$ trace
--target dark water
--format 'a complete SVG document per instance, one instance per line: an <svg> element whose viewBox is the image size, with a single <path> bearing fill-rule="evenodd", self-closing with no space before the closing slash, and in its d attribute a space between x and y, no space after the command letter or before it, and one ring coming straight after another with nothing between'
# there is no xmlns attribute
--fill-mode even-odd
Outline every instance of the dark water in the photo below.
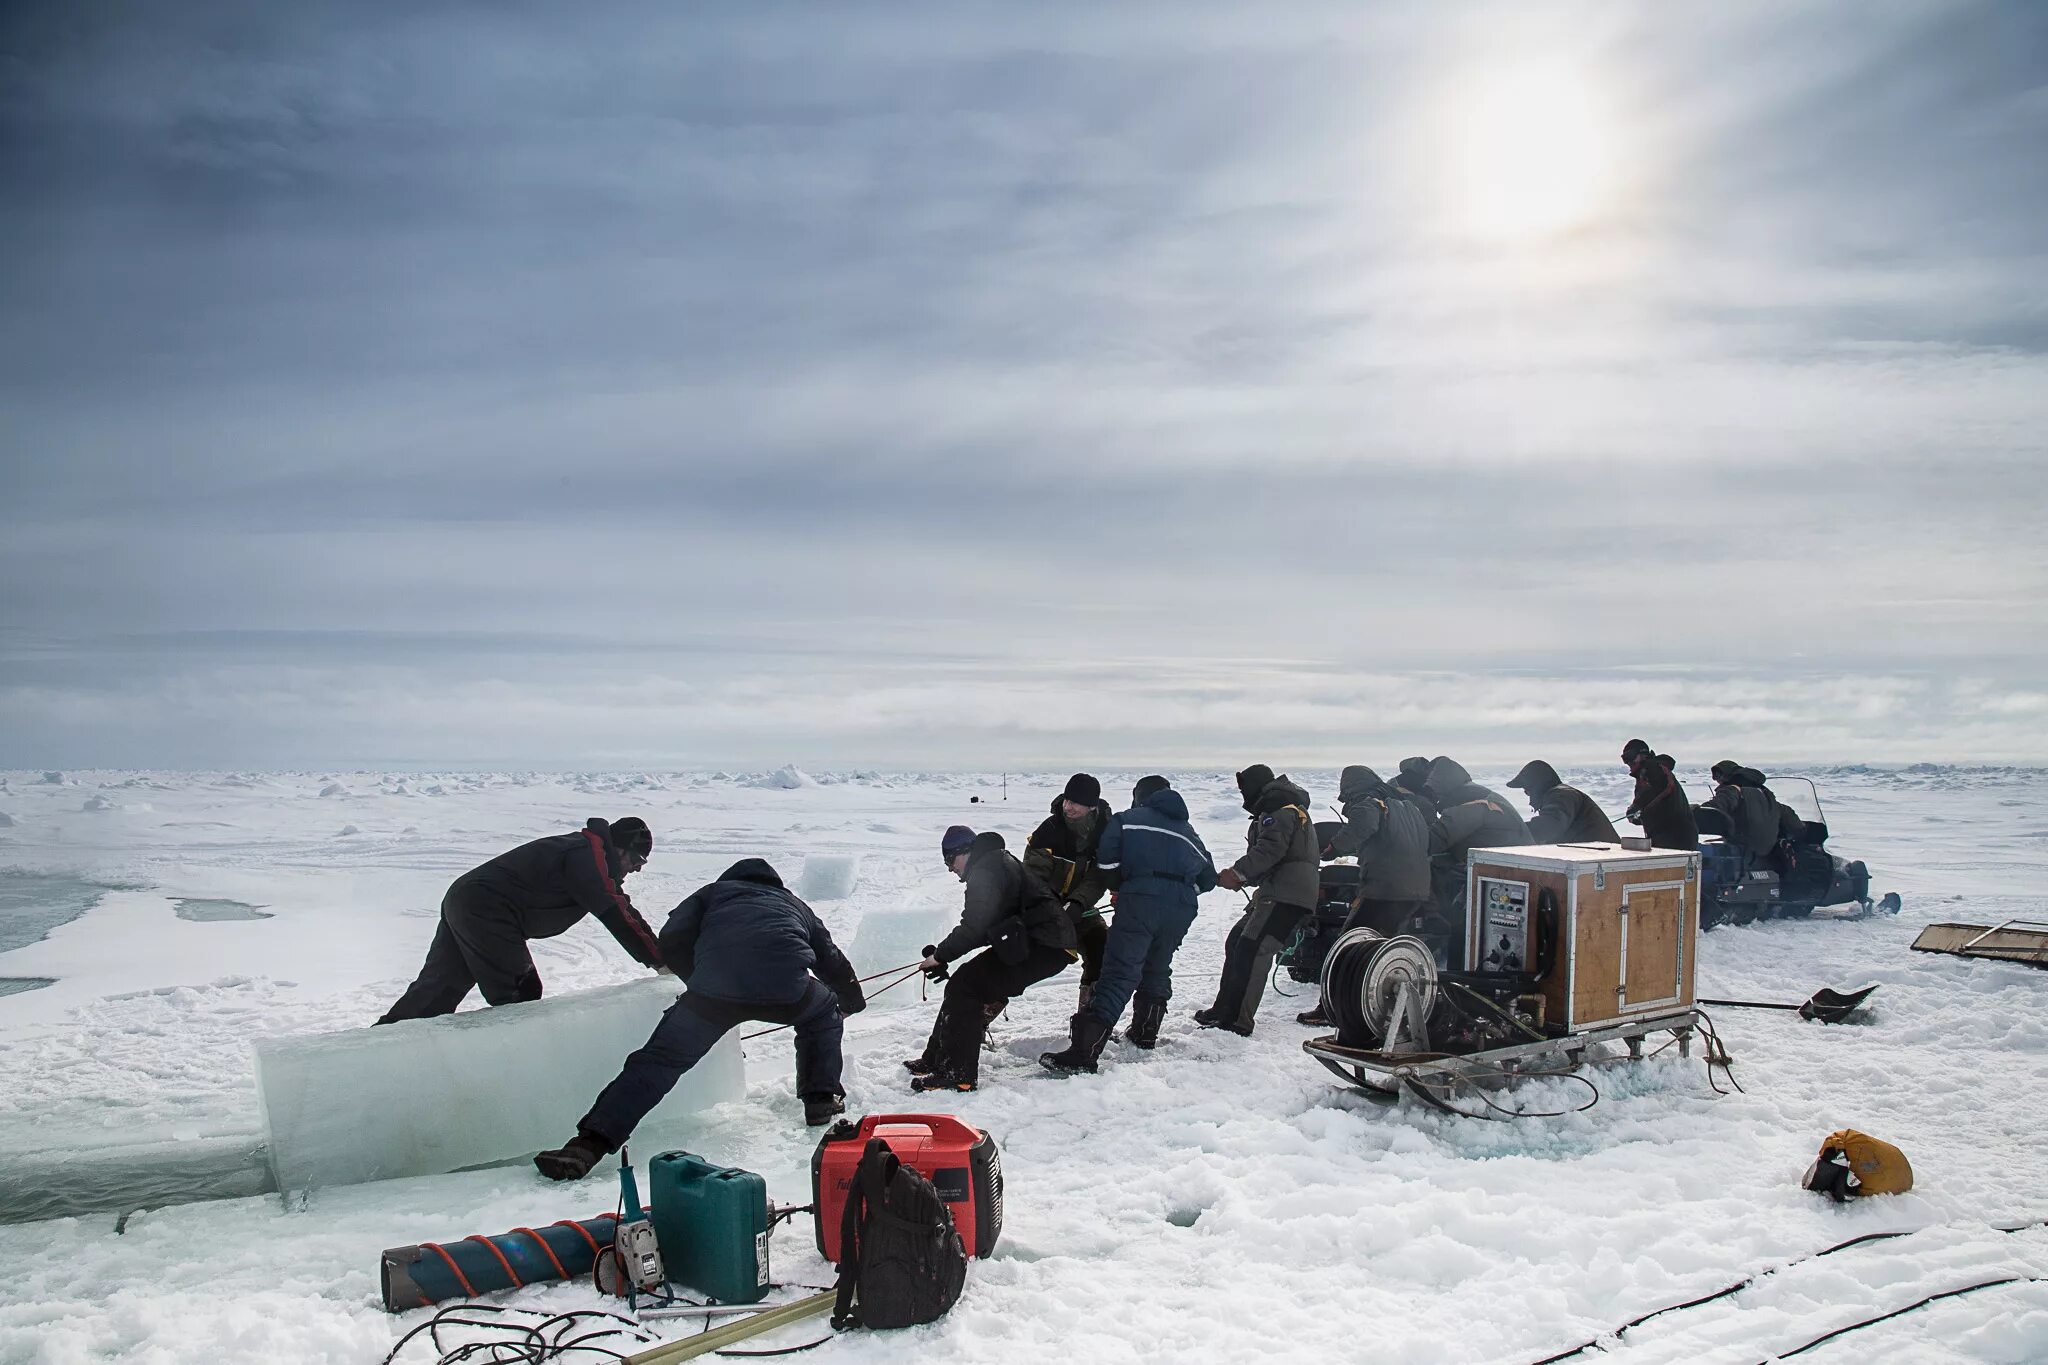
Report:
<svg viewBox="0 0 2048 1365"><path fill-rule="evenodd" d="M40 989L56 983L53 978L39 977L0 977L0 997Z"/></svg>
<svg viewBox="0 0 2048 1365"><path fill-rule="evenodd" d="M109 890L131 889L75 877L0 869L0 954L40 941L56 928L84 914Z"/></svg>
<svg viewBox="0 0 2048 1365"><path fill-rule="evenodd" d="M259 907L233 900L185 898L174 901L175 914L181 919L197 922L247 921L268 919L274 917Z"/></svg>

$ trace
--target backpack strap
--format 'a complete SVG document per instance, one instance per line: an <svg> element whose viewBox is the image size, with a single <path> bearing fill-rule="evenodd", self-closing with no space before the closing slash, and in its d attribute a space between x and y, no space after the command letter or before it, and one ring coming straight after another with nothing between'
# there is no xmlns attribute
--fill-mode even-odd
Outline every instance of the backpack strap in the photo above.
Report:
<svg viewBox="0 0 2048 1365"><path fill-rule="evenodd" d="M832 1321L834 1329L860 1325L856 1299L862 1256L861 1229L872 1211L879 1213L884 1207L888 1185L901 1162L883 1139L870 1138L855 1172L842 1213L840 1246L841 1256Z"/></svg>

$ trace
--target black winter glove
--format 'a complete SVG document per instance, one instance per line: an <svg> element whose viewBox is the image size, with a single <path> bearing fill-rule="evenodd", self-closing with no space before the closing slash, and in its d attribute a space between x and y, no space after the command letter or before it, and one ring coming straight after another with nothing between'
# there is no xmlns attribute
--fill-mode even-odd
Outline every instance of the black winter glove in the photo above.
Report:
<svg viewBox="0 0 2048 1365"><path fill-rule="evenodd" d="M866 999L861 983L853 978L844 982L836 984L832 987L837 997L839 1010L843 1017L859 1013L866 1008Z"/></svg>

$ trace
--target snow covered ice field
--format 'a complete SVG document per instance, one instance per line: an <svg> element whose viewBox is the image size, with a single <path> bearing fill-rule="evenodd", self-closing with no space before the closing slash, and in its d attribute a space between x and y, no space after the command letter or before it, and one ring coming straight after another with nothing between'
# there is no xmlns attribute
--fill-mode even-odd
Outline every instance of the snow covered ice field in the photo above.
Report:
<svg viewBox="0 0 2048 1365"><path fill-rule="evenodd" d="M998 1136L1008 1180L1004 1237L949 1318L927 1329L835 1339L810 1359L1009 1362L1163 1360L1535 1361L1618 1322L1868 1231L1925 1230L1785 1270L1738 1295L1636 1328L1607 1359L1745 1364L1928 1294L2006 1275L2048 1276L2048 1230L1992 1231L2048 1215L2048 972L1908 952L1921 924L2048 914L2048 772L2029 769L1817 770L1837 852L1869 862L1875 890L1902 893L1902 916L1716 928L1701 944L1700 994L1797 1001L1819 986L1881 983L1865 1021L1831 1028L1763 1012L1716 1012L1746 1094L1716 1096L1697 1057L1595 1069L1600 1104L1566 1119L1486 1123L1350 1095L1300 1050L1299 1002L1268 993L1254 1039L1197 1031L1187 1015L1210 998L1237 895L1212 893L1179 959L1174 1006L1155 1054L1110 1045L1101 1076L1054 1080L1035 1065L1073 1009L1075 971L1019 998L996 1028L983 1091L940 1103ZM817 780L780 776L4 774L0 803L0 920L33 925L1 953L0 1102L0 1172L92 1148L80 1161L118 1164L137 1144L246 1142L258 1129L249 1040L367 1024L419 966L446 882L504 847L599 816L644 815L656 830L655 860L628 888L651 920L738 857L759 854L811 889L843 945L888 948L958 903L935 846L947 823L998 829L1019 848L1065 776L995 777L876 775ZM0 1226L0 1362L376 1362L421 1314L389 1317L376 1305L379 1250L610 1210L617 1186L605 1173L570 1188L509 1167L318 1192L301 1208L260 1196L112 1214ZM1994 1288L1855 1333L1800 1357L1804 1361L2048 1361L2048 1284ZM691 1146L714 1160L762 1171L778 1203L806 1203L813 1132L802 1125L784 1039L748 1043L749 1096L711 1111ZM931 1014L908 985L848 1022L849 1111L917 1111L897 1061L915 1052ZM1914 1193L1838 1209L1796 1185L1821 1135L1850 1125L1898 1143L1916 1168ZM551 994L642 975L594 923L534 947ZM1174 775L1219 861L1241 850L1243 822L1228 775ZM830 1283L801 1216L774 1237L776 1279L791 1285ZM552 1309L605 1306L588 1287L556 1284L503 1301ZM1567 774L1619 812L1626 779L1615 769ZM1568 1108L1583 1092L1554 1082L1516 1092L1531 1107ZM795 1344L819 1335L811 1322L757 1344ZM1326 805L1334 775L1296 773ZM1119 799L1136 774L1102 774Z"/></svg>

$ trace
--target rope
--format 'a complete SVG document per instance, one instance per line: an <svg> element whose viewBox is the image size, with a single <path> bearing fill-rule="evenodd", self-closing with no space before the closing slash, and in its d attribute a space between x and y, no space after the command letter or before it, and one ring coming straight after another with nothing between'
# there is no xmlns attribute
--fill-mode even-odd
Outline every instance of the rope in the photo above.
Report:
<svg viewBox="0 0 2048 1365"><path fill-rule="evenodd" d="M922 958L920 962L903 967L887 969L856 980L863 984L883 976L896 975L896 979L872 992L867 998L872 999L901 984L920 971L922 966ZM740 1036L742 1042L765 1036L792 1027L792 1024L780 1024Z"/></svg>
<svg viewBox="0 0 2048 1365"><path fill-rule="evenodd" d="M1596 1348L1608 1337L1618 1338L1629 1330L1663 1315L1693 1308L1730 1296L1766 1277L1807 1262L1870 1243L1915 1235L1929 1229L1921 1228L1865 1234L1749 1275L1740 1281L1708 1294L1647 1312L1573 1348L1534 1361L1529 1365L1552 1365ZM1993 1226L1993 1230L2008 1235L2047 1225L2048 1220L2038 1220L2011 1226ZM1830 1335L1836 1335L1870 1323L1859 1323ZM1816 1341L1798 1349L1804 1351L1820 1343Z"/></svg>
<svg viewBox="0 0 2048 1365"><path fill-rule="evenodd" d="M609 1338L624 1338L636 1345L653 1345L662 1340L631 1319L607 1312L583 1310L550 1315L539 1311L486 1304L467 1304L441 1311L403 1335L384 1358L383 1365L391 1365L411 1342L425 1334L438 1354L437 1365L463 1365L474 1360L490 1365L558 1365L574 1353L625 1362L628 1353L592 1343ZM466 1326L497 1334L497 1338L450 1346L441 1339L443 1329ZM595 1320L615 1324L570 1336L583 1320Z"/></svg>
<svg viewBox="0 0 2048 1365"><path fill-rule="evenodd" d="M1695 1013L1699 1022L1699 1031L1706 1042L1705 1062L1710 1085L1716 1094L1747 1093L1732 1074L1732 1059L1728 1053L1713 1022L1704 1010L1695 1008ZM1722 1069L1733 1091L1723 1090L1715 1079L1714 1070L1717 1065Z"/></svg>
<svg viewBox="0 0 2048 1365"><path fill-rule="evenodd" d="M1792 1350L1781 1352L1766 1358L1757 1365L1770 1365L1771 1361L1797 1356L1822 1344L1853 1331L1898 1317L1940 1300L1958 1297L1985 1289L2018 1283L2048 1283L2048 1278L2028 1276L2008 1276L1930 1295L1897 1310L1851 1324L1828 1333Z"/></svg>

